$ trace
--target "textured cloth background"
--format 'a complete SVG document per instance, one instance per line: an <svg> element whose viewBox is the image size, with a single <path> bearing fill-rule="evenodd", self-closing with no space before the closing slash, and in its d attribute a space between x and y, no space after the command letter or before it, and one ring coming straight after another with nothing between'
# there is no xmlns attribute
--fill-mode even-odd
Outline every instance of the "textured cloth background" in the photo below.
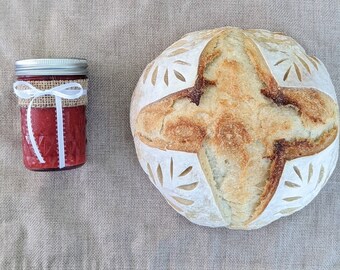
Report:
<svg viewBox="0 0 340 270"><path fill-rule="evenodd" d="M275 31L282 31L295 38L304 46L309 54L318 56L328 68L338 94L340 95L339 43L340 37L340 0L324 0L287 1L277 0L183 1L81 0L40 1L36 0L1 0L0 5L0 216L0 269L230 269L340 269L340 165L336 170L326 186L312 203L300 212L255 231L237 231L205 228L192 224L172 210L151 183L138 164L129 127L129 101L135 85L145 66L165 48L184 34L191 31L228 25L246 28L263 28ZM12 93L15 60L24 58L61 57L83 57L89 60L90 84L88 112L88 163L80 169L63 172L31 172L25 169L22 162L20 123L16 97Z"/></svg>

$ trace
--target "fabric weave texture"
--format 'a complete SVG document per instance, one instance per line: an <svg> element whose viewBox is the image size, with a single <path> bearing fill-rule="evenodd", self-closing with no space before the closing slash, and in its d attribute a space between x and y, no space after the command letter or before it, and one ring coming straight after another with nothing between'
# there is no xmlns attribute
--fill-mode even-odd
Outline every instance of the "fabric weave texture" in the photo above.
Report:
<svg viewBox="0 0 340 270"><path fill-rule="evenodd" d="M191 223L171 209L139 166L129 125L129 109L132 92L145 66L170 45L188 32L230 25L245 28L261 28L285 33L296 39L310 55L315 55L322 60L328 69L339 97L340 94L340 52L338 42L340 38L340 2L336 0L316 1L279 0L175 1L71 0L50 1L16 0L0 2L0 234L0 269L232 269L340 269L340 168L339 164L327 184L313 202L301 211L256 231L238 231L200 227ZM20 58L74 57L87 58L89 65L89 85L87 113L88 162L79 169L62 172L31 172L25 169L22 162L20 115L16 97L13 93L12 84L15 79L14 62Z"/></svg>

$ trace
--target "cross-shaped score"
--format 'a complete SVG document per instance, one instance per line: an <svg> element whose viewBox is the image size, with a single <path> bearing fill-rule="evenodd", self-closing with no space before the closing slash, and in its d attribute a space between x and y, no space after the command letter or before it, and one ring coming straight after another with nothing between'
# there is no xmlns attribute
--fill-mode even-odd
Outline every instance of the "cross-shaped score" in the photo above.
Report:
<svg viewBox="0 0 340 270"><path fill-rule="evenodd" d="M201 163L208 163L213 177L212 181L232 210L232 215L239 217L235 222L240 224L251 221L261 213L270 201L278 185L286 161L320 152L333 142L337 134L336 105L330 97L316 89L279 87L260 53L250 39L246 37L220 35L211 40L203 51L200 58L196 82L192 88L184 89L146 106L140 112L137 119L136 134L144 144L157 148L197 153ZM243 46L235 46L234 41L241 38Z"/></svg>

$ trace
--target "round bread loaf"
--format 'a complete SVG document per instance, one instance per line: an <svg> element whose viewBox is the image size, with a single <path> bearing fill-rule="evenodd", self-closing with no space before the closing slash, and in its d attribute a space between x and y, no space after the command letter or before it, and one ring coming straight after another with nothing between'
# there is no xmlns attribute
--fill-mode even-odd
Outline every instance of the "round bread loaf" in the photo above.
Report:
<svg viewBox="0 0 340 270"><path fill-rule="evenodd" d="M307 55L305 51L296 41L282 33L225 27L218 29L189 33L168 48L146 67L137 85L132 98L130 115L131 127L140 164L155 186L174 209L196 224L213 227L226 227L236 229L253 229L262 227L281 217L298 211L311 202L328 180L337 163L339 143L338 127L339 119L335 91L326 68L318 58Z"/></svg>

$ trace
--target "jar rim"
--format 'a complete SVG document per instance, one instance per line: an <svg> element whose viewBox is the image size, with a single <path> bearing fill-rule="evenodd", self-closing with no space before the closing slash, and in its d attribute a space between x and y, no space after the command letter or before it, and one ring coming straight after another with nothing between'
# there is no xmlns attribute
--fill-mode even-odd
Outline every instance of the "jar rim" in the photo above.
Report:
<svg viewBox="0 0 340 270"><path fill-rule="evenodd" d="M24 75L87 75L87 66L88 68L87 60L83 58L38 58L34 59L27 59L17 60L15 63L15 71L17 76Z"/></svg>

